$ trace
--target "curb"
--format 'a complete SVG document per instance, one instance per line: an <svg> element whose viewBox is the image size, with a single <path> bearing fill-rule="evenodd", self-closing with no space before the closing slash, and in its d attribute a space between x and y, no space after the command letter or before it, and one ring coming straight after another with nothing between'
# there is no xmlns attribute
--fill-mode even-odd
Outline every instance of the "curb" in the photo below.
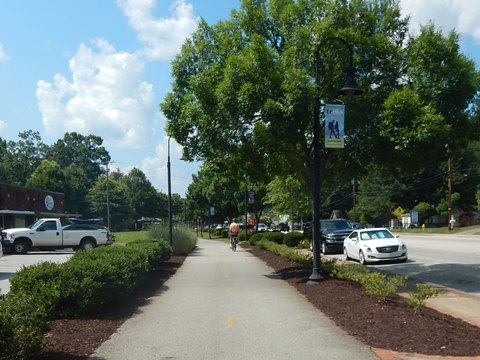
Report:
<svg viewBox="0 0 480 360"><path fill-rule="evenodd" d="M372 348L372 350L380 359L385 360L480 360L480 356L461 356L457 357L451 356L429 355L420 354L414 353L401 352L397 352L390 350L376 348Z"/></svg>

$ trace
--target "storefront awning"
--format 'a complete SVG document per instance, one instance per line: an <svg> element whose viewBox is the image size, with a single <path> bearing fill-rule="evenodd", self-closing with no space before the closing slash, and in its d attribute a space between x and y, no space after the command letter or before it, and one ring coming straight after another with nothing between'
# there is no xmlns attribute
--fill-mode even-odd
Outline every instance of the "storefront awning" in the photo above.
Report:
<svg viewBox="0 0 480 360"><path fill-rule="evenodd" d="M12 210L0 210L0 215L34 215L35 213L36 212L30 211Z"/></svg>

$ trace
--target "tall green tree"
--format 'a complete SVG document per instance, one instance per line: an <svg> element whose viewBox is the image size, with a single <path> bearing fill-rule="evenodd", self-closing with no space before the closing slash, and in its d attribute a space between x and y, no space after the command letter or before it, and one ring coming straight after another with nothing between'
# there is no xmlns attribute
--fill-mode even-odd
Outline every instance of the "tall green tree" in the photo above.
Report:
<svg viewBox="0 0 480 360"><path fill-rule="evenodd" d="M65 207L68 212L83 214L89 205L85 198L85 194L87 194L91 180L88 176L87 171L78 165L72 163L64 169L65 183L65 187L64 191L65 195Z"/></svg>
<svg viewBox="0 0 480 360"><path fill-rule="evenodd" d="M159 198L156 190L143 172L135 167L130 170L128 174L123 177L122 180L126 187L126 194L130 207L133 211L132 215L133 219L139 219L142 217L149 217L153 218L160 217L161 214L165 212L160 209Z"/></svg>
<svg viewBox="0 0 480 360"><path fill-rule="evenodd" d="M46 157L59 163L62 168L65 168L72 164L79 166L87 172L91 185L102 172L101 166L110 161L110 157L106 149L102 146L103 140L101 137L93 135L86 136L73 132L71 133L65 133L63 139L58 140L47 150Z"/></svg>
<svg viewBox="0 0 480 360"><path fill-rule="evenodd" d="M40 164L31 175L27 180L26 186L50 191L59 192L64 192L65 186L65 177L63 172L58 163L54 161L48 160L42 160Z"/></svg>
<svg viewBox="0 0 480 360"><path fill-rule="evenodd" d="M87 192L93 185L98 177L106 171L102 167L110 161L110 157L106 149L102 146L103 140L101 137L93 135L84 136L75 132L65 133L63 138L56 141L53 145L49 147L45 154L47 159L56 161L62 169L69 169L66 174L66 186L68 198L73 200L75 197L75 202L69 200L68 205L71 210L84 214L88 213L86 197ZM78 179L74 178L77 174L81 177Z"/></svg>
<svg viewBox="0 0 480 360"><path fill-rule="evenodd" d="M110 209L110 222L112 231L128 230L132 229L133 223L132 210L128 201L126 184L112 176L108 181L108 202ZM89 204L88 211L85 215L87 217L95 217L102 218L104 225L107 225L107 182L106 175L101 175L94 184L88 191L86 198Z"/></svg>
<svg viewBox="0 0 480 360"><path fill-rule="evenodd" d="M174 78L173 88L160 106L168 120L167 131L196 158L208 161L227 158L242 159L235 164L240 167L264 165L271 175L292 175L300 179L305 188L312 190L312 125L314 99L317 94L314 76L316 49L321 44L322 69L320 97L328 102L338 102L337 89L343 85L343 69L349 63L350 51L332 37L340 36L355 46L354 60L358 65L360 85L366 91L363 102L350 104L347 113L349 136L345 152L323 150L322 158L322 174L328 173L328 181L323 181L323 193L331 193L339 189L337 179L351 179L351 172L358 169L363 155L376 149L360 143L362 139L377 133L373 119L381 112L381 104L390 91L397 87L404 61L402 50L407 32L407 20L401 18L397 1L289 1L243 0L239 11L233 11L230 19L211 26L201 20L196 33L184 44L181 54L173 61L172 70Z"/></svg>
<svg viewBox="0 0 480 360"><path fill-rule="evenodd" d="M39 165L43 158L46 150L46 146L43 142L38 131L29 130L18 133L19 141L8 141L6 144L6 150L3 154L1 159L3 176L4 181L12 185L25 186L27 180Z"/></svg>
<svg viewBox="0 0 480 360"><path fill-rule="evenodd" d="M288 214L293 226L293 222L296 217L301 217L311 215L311 203L309 195L305 190L306 190L298 179L291 176L285 177L277 177L267 185L266 203L272 206L275 211L284 214Z"/></svg>

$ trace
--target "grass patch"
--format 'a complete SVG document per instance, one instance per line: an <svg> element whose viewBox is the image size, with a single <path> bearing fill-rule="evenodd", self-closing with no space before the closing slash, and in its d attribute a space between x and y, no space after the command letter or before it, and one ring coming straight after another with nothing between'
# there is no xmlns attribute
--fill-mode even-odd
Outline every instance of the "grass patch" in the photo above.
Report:
<svg viewBox="0 0 480 360"><path fill-rule="evenodd" d="M125 244L133 241L142 240L148 240L149 238L148 233L149 232L141 230L143 231L133 231L119 232L115 232L115 240L114 245L116 244L125 245Z"/></svg>

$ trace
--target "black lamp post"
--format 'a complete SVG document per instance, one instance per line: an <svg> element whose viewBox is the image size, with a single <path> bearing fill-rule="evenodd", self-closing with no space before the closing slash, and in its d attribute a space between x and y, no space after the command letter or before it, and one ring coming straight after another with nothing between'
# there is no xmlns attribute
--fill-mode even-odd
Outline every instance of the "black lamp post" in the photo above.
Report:
<svg viewBox="0 0 480 360"><path fill-rule="evenodd" d="M447 222L448 230L451 231L452 229L452 179L451 164L451 160L450 149L449 144L446 144L445 147L447 152L448 158L448 164L447 162L448 170L448 197L447 199L448 203L447 218L448 224Z"/></svg>
<svg viewBox="0 0 480 360"><path fill-rule="evenodd" d="M167 171L168 193L168 233L169 243L171 247L173 243L173 226L172 221L173 217L172 212L172 206L171 185L171 174L170 153L170 144L171 136L168 137L167 156Z"/></svg>
<svg viewBox="0 0 480 360"><path fill-rule="evenodd" d="M346 78L344 86L339 90L339 94L351 97L361 95L362 91L357 86L355 78L355 69L353 66L353 48L344 39L337 37L327 37L321 44L316 47L315 54L315 67L316 73L315 77L316 85L316 95L314 105L313 130L313 153L314 157L313 192L313 231L312 235L313 249L313 268L312 273L309 278L309 283L313 284L324 279L320 272L320 180L320 106L322 106L319 95L320 91L320 70L321 64L320 50L328 41L337 41L344 45L348 48L350 54L349 65L345 70L346 74Z"/></svg>

